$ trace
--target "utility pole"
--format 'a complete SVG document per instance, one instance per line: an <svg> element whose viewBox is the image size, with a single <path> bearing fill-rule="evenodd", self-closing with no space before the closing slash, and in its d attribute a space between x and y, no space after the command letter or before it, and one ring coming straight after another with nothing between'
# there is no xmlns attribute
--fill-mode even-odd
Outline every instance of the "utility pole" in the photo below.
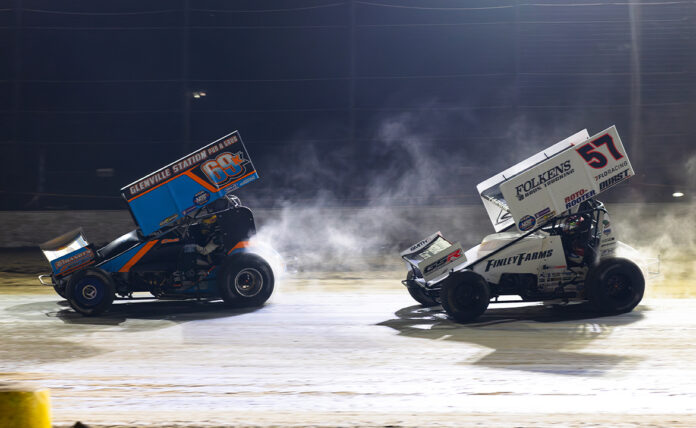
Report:
<svg viewBox="0 0 696 428"><path fill-rule="evenodd" d="M182 0L183 24L181 46L181 83L182 105L181 148L181 156L186 154L190 151L191 129L191 104L192 92L190 86L190 0Z"/></svg>
<svg viewBox="0 0 696 428"><path fill-rule="evenodd" d="M20 99L21 93L21 33L22 11L22 0L16 0L14 14L14 33L12 59L12 75L11 100L11 121L12 123L10 132L11 144L6 153L9 159L13 159L13 165L8 165L0 176L3 180L2 189L9 192L12 188L12 177L20 171L19 159L22 159L20 147L19 122Z"/></svg>
<svg viewBox="0 0 696 428"><path fill-rule="evenodd" d="M355 0L351 0L349 6L349 61L349 142L354 148L356 137L356 118L355 114L356 84L356 32L356 8Z"/></svg>
<svg viewBox="0 0 696 428"><path fill-rule="evenodd" d="M640 166L644 158L642 140L642 128L641 124L642 114L642 96L641 92L642 78L641 58L640 54L641 46L641 8L639 0L629 0L629 11L631 42L631 48L630 61L631 65L630 76L630 94L631 150L633 163Z"/></svg>

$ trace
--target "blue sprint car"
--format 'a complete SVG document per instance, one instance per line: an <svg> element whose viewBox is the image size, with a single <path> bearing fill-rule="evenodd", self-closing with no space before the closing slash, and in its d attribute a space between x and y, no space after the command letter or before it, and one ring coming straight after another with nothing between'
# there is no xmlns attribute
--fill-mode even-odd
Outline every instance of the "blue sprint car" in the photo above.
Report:
<svg viewBox="0 0 696 428"><path fill-rule="evenodd" d="M232 192L257 179L258 175L239 136L236 131L126 186L121 190L137 228L98 249L88 242L81 228L70 231L39 246L51 265L52 273L38 277L43 285L52 285L57 293L66 299L74 310L86 316L98 315L108 310L116 297L129 298L136 292L148 292L160 299L221 299L233 307L254 307L263 305L273 293L275 279L271 265L251 241L256 231L253 214Z"/></svg>

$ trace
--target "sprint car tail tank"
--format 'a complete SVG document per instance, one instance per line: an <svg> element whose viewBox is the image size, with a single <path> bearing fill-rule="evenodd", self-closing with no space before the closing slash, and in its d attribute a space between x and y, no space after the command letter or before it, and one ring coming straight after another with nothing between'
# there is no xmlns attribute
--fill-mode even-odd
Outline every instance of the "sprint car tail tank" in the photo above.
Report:
<svg viewBox="0 0 696 428"><path fill-rule="evenodd" d="M57 278L66 276L82 268L94 263L95 257L94 251L89 247L89 243L86 239L82 228L77 228L44 243L40 244L40 248L50 264L54 275Z"/></svg>

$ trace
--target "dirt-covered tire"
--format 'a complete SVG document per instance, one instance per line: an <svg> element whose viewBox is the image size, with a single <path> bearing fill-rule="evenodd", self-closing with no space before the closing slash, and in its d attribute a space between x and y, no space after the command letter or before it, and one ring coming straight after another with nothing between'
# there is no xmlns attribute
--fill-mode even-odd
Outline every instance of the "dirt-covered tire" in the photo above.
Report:
<svg viewBox="0 0 696 428"><path fill-rule="evenodd" d="M228 257L223 263L217 278L217 283L220 295L227 304L234 307L258 307L263 305L270 297L274 289L274 276L270 265L260 256L253 254L239 254Z"/></svg>
<svg viewBox="0 0 696 428"><path fill-rule="evenodd" d="M485 312L490 301L490 291L487 283L483 277L471 271L465 271L452 274L444 281L440 296L440 300L443 308L450 317L456 321L461 323L470 322L476 319Z"/></svg>
<svg viewBox="0 0 696 428"><path fill-rule="evenodd" d="M93 316L98 315L108 310L113 302L115 295L115 287L112 279L109 274L99 269L93 268L88 268L72 275L66 287L66 297L71 307L77 312L86 316Z"/></svg>
<svg viewBox="0 0 696 428"><path fill-rule="evenodd" d="M407 289L412 298L425 307L430 307L439 305L439 303L433 298L427 295L425 292L418 284L412 283L414 276L413 271L409 271L406 278L407 284Z"/></svg>
<svg viewBox="0 0 696 428"><path fill-rule="evenodd" d="M644 277L639 267L631 261L623 258L608 258L602 260L588 272L585 282L588 300L593 309L604 314L618 314L632 311L643 298L645 287Z"/></svg>

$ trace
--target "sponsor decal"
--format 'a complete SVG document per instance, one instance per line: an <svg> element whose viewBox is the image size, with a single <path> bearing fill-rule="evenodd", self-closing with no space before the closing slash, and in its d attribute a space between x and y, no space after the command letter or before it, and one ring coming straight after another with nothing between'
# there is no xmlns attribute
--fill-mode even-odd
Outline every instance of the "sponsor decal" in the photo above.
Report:
<svg viewBox="0 0 696 428"><path fill-rule="evenodd" d="M612 230L609 228L605 228L603 232L606 235L608 235L612 233Z"/></svg>
<svg viewBox="0 0 696 428"><path fill-rule="evenodd" d="M233 135L220 142L212 144L201 149L180 160L161 169L130 185L126 197L130 199L150 189L155 187L184 172L192 169L205 162L201 168L203 173L208 177L213 184L218 184L228 178L229 173L233 171L239 175L245 172L245 168L241 168L240 164L247 163L241 151L237 153L226 152L219 154L234 144L240 141L237 135ZM217 155L216 159L208 160Z"/></svg>
<svg viewBox="0 0 696 428"><path fill-rule="evenodd" d="M159 223L160 228L161 227L175 220L179 216L178 213L176 213L166 218Z"/></svg>
<svg viewBox="0 0 696 428"><path fill-rule="evenodd" d="M599 174L594 176L596 182L603 178L628 166L628 161L624 161L604 171Z"/></svg>
<svg viewBox="0 0 696 428"><path fill-rule="evenodd" d="M63 259L59 260L55 262L55 266L56 270L60 272L60 271L84 264L84 263L93 259L94 258L94 254L91 249L87 248L79 253Z"/></svg>
<svg viewBox="0 0 696 428"><path fill-rule="evenodd" d="M454 251L431 264L426 267L422 273L427 274L440 267L451 262L452 261L462 257L462 249L458 249Z"/></svg>
<svg viewBox="0 0 696 428"><path fill-rule="evenodd" d="M526 231L531 229L535 226L536 222L536 219L530 215L525 216L520 219L518 226L521 231Z"/></svg>
<svg viewBox="0 0 696 428"><path fill-rule="evenodd" d="M506 222L511 219L511 215L508 211L501 209L497 217L496 222L495 224L498 225Z"/></svg>
<svg viewBox="0 0 696 428"><path fill-rule="evenodd" d="M201 170L212 183L219 187L232 180L241 176L246 170L241 166L245 161L245 160L241 151L236 153L231 153L227 152L221 154L214 159L206 162L201 166Z"/></svg>
<svg viewBox="0 0 696 428"><path fill-rule="evenodd" d="M602 238L600 248L609 247L607 246L612 246L616 245L615 241L616 239L615 237L612 237L608 238Z"/></svg>
<svg viewBox="0 0 696 428"><path fill-rule="evenodd" d="M545 187L554 183L575 172L569 159L545 171L517 186L516 189L516 196L520 201L527 197L528 197Z"/></svg>
<svg viewBox="0 0 696 428"><path fill-rule="evenodd" d="M599 189L600 187L600 192L605 190L610 187L624 180L629 177L628 174L630 170L626 169L604 181L600 182Z"/></svg>
<svg viewBox="0 0 696 428"><path fill-rule="evenodd" d="M189 214L194 211L200 208L199 206L194 206L196 205L189 207L182 211L182 213L184 216Z"/></svg>
<svg viewBox="0 0 696 428"><path fill-rule="evenodd" d="M593 190L582 189L569 196L565 197L564 201L565 203L565 208L569 209L595 196L596 192Z"/></svg>
<svg viewBox="0 0 696 428"><path fill-rule="evenodd" d="M518 266L525 262L541 259L547 258L551 257L553 253L553 249L548 249L550 250L535 252L528 253L522 252L517 255L499 259L488 260L485 271L488 272L491 268L495 268L503 266L516 265Z"/></svg>
<svg viewBox="0 0 696 428"><path fill-rule="evenodd" d="M256 173L240 181L229 186L225 189L225 194L229 194L237 190L241 187L254 180L258 178Z"/></svg>
<svg viewBox="0 0 696 428"><path fill-rule="evenodd" d="M603 218L602 223L605 227L608 227L610 225L610 221L606 219L604 219Z"/></svg>
<svg viewBox="0 0 696 428"><path fill-rule="evenodd" d="M550 207L547 207L542 210L536 213L534 217L537 218L543 217L544 216L551 212L551 211Z"/></svg>
<svg viewBox="0 0 696 428"><path fill-rule="evenodd" d="M202 190L195 194L193 200L194 204L199 206L204 204L207 203L210 198L210 194L206 191Z"/></svg>
<svg viewBox="0 0 696 428"><path fill-rule="evenodd" d="M539 222L544 222L549 219L556 215L556 212L549 207L546 208L538 212L534 215L535 219Z"/></svg>
<svg viewBox="0 0 696 428"><path fill-rule="evenodd" d="M431 236L411 246L407 251L410 253L414 252L418 250L432 241L433 237ZM440 235L436 235L434 236L438 236Z"/></svg>

